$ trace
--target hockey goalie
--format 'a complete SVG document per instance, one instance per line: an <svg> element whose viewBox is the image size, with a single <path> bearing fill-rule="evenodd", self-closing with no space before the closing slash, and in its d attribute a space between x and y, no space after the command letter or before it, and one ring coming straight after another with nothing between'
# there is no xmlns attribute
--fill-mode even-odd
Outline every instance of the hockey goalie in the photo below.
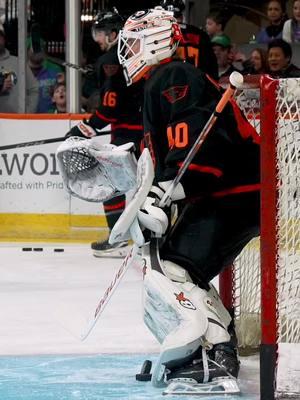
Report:
<svg viewBox="0 0 300 400"><path fill-rule="evenodd" d="M143 153L143 163L148 163L146 154L151 154L154 176L148 179L138 169L139 181L138 190L111 233L110 241L120 240L129 227L136 243L142 246L144 269L144 321L161 345L161 353L152 373L152 383L156 386L168 385L167 393L186 393L209 391L216 393L237 393L236 380L239 370L236 337L231 317L223 305L211 282L223 269L230 265L248 242L259 233L260 174L259 167L259 136L242 114L234 101L228 97L224 108L219 113L219 105L223 100L221 88L206 75L189 64L172 58L181 37L180 29L172 13L158 7L150 10L140 11L129 17L119 35L118 53L128 86L146 77L143 107L145 140L148 153ZM189 152L213 112L218 119L193 159L189 159ZM174 188L171 184L184 163L187 167L179 183ZM142 188L146 181L147 188L151 187L145 199Z"/></svg>
<svg viewBox="0 0 300 400"><path fill-rule="evenodd" d="M142 254L144 277L144 321L161 345L161 350L151 378L154 387L166 386L165 393L188 394L214 393L239 393L237 379L239 371L236 337L231 317L223 305L211 281L225 268L230 265L250 240L259 234L260 173L259 168L259 136L243 116L234 101L222 94L221 89L211 79L188 63L171 59L182 36L172 12L158 8L140 11L129 17L119 35L118 54L128 86L146 77L143 112L144 116L145 148L137 163L130 157L130 147L110 148L107 154L100 153L93 139L72 144L83 164L82 171L73 179L74 171L65 174L65 181L75 195L95 197L99 201L115 195L130 192L125 210L111 231L109 241L113 243L131 238ZM203 132L211 115L218 117L198 152L190 160L189 153ZM77 164L71 161L73 152L66 149L57 152L61 167ZM172 185L182 166L187 167L179 183ZM120 174L114 170L113 165L118 165ZM129 177L120 180L121 173ZM92 176L86 184L85 176ZM222 101L224 106L221 112L219 106Z"/></svg>

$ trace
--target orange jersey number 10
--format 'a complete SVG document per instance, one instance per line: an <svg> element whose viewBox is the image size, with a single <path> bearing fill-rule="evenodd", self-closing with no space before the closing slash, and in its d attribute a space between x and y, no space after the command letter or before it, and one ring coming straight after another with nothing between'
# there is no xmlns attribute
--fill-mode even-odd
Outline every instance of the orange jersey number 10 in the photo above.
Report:
<svg viewBox="0 0 300 400"><path fill-rule="evenodd" d="M174 147L179 148L183 148L187 146L188 144L188 127L187 123L183 122L179 123L174 127L169 126L167 129L167 136L168 138L169 148L173 148Z"/></svg>

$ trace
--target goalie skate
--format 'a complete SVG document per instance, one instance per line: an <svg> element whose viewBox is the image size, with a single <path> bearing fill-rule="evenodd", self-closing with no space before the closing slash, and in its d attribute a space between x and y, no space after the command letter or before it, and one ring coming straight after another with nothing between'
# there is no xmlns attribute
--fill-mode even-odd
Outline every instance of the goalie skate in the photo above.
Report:
<svg viewBox="0 0 300 400"><path fill-rule="evenodd" d="M200 384L193 379L183 379L173 380L168 384L167 388L163 391L163 395L187 395L191 396L212 395L240 395L240 390L238 385L236 379L228 377L223 377L221 378L217 378L212 381L208 383L204 383Z"/></svg>
<svg viewBox="0 0 300 400"><path fill-rule="evenodd" d="M93 255L96 257L101 258L105 257L118 258L122 258L126 256L128 252L129 248L129 244L128 241L118 242L120 243L111 244L107 241L109 240L103 240L105 241L94 242L90 245L93 251Z"/></svg>

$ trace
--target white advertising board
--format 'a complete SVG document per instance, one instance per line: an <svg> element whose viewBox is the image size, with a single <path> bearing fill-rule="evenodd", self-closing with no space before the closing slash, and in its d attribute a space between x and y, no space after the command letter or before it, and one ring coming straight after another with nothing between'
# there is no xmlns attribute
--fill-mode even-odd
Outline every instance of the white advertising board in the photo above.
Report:
<svg viewBox="0 0 300 400"><path fill-rule="evenodd" d="M55 214L59 213L68 214L84 214L95 215L104 213L101 204L92 203L73 198L65 191L55 155L56 150L60 142L55 143L23 147L0 151L0 213L14 213ZM53 138L64 137L69 128L77 122L66 119L4 119L0 119L1 146L11 144ZM110 138L108 134L103 137L103 142L108 142Z"/></svg>

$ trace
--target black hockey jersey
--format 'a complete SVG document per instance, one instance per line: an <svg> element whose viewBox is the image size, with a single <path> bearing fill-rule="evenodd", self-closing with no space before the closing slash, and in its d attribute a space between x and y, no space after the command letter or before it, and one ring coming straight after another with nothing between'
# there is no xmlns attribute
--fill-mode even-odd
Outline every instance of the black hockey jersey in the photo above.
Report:
<svg viewBox="0 0 300 400"><path fill-rule="evenodd" d="M92 127L99 129L103 128L111 123L112 135L111 143L119 145L132 141L138 144L143 137L142 114L141 108L143 92L143 81L127 87L121 66L120 66L117 55L117 46L113 46L108 52L101 56L98 62L96 63L100 95L100 103L98 108L95 113L91 117L89 121Z"/></svg>
<svg viewBox="0 0 300 400"><path fill-rule="evenodd" d="M221 91L204 73L189 64L178 61L173 61L155 68L145 85L144 112L144 119L145 141L154 161L157 181L166 181L174 178L178 170L214 109L221 96ZM184 175L182 182L186 195L194 197L211 195L216 196L224 196L228 194L259 190L260 174L259 169L259 147L260 137L244 117L234 101L228 104Z"/></svg>
<svg viewBox="0 0 300 400"><path fill-rule="evenodd" d="M195 67L200 69L204 72L208 74L213 78L217 80L218 78L218 66L216 57L213 50L209 36L204 30L192 25L181 23L179 23L183 37L183 40L180 42L176 53L179 58L187 61L194 65Z"/></svg>

